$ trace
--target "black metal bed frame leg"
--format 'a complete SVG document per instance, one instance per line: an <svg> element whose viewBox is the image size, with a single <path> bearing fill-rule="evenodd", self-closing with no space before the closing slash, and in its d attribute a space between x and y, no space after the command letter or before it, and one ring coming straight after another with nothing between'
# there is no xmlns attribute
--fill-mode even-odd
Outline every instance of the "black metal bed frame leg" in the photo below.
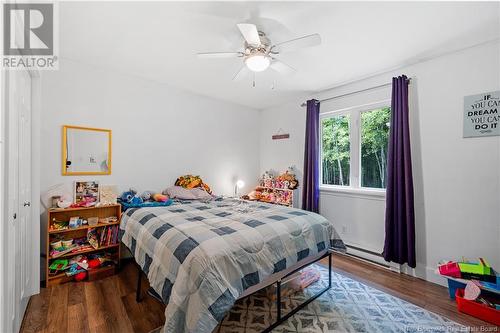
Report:
<svg viewBox="0 0 500 333"><path fill-rule="evenodd" d="M142 272L139 266L138 268L138 277L137 281L136 296L136 302L138 303L142 301L141 283L142 279Z"/></svg>
<svg viewBox="0 0 500 333"><path fill-rule="evenodd" d="M328 285L330 289L332 285L332 254L330 251L329 253L328 259L329 265L328 264L329 270L329 283Z"/></svg>
<svg viewBox="0 0 500 333"><path fill-rule="evenodd" d="M277 320L279 321L281 318L281 280L278 280L277 283L277 289L276 287L277 295L276 301L277 309Z"/></svg>
<svg viewBox="0 0 500 333"><path fill-rule="evenodd" d="M277 320L268 327L261 332L266 333L271 332L275 328L280 325L296 313L305 307L310 303L319 297L324 293L331 288L332 284L332 252L328 251L328 253L320 258L291 272L286 275L276 282L277 286L276 291L277 289ZM328 285L323 289L298 306L294 309L289 312L284 316L281 315L281 281L285 278L306 267L326 257L328 255L328 267L329 271L328 280Z"/></svg>

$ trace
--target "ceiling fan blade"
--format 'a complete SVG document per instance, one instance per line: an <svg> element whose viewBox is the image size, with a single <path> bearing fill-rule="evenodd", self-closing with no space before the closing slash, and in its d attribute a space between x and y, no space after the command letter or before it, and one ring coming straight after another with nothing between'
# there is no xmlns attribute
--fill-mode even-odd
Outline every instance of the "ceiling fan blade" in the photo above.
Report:
<svg viewBox="0 0 500 333"><path fill-rule="evenodd" d="M233 81L240 81L245 77L246 77L249 72L249 70L246 65L243 65L233 78Z"/></svg>
<svg viewBox="0 0 500 333"><path fill-rule="evenodd" d="M275 50L281 53L293 51L303 48L312 46L321 45L321 38L319 34L312 34L280 43L273 46L273 50Z"/></svg>
<svg viewBox="0 0 500 333"><path fill-rule="evenodd" d="M238 26L238 27L245 40L246 40L248 44L252 45L257 46L261 45L261 42L257 28L254 24L242 23L236 25Z"/></svg>
<svg viewBox="0 0 500 333"><path fill-rule="evenodd" d="M202 53L197 53L197 56L200 58L223 58L242 57L244 54L241 52L206 52Z"/></svg>
<svg viewBox="0 0 500 333"><path fill-rule="evenodd" d="M273 60L270 66L272 69L281 74L285 74L286 75L294 73L296 70L292 67L281 61L273 58Z"/></svg>

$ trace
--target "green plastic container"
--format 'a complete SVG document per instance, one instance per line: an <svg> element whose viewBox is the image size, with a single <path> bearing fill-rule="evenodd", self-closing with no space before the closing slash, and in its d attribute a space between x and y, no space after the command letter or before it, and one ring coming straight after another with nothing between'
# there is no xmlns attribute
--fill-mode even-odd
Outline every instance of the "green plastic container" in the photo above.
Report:
<svg viewBox="0 0 500 333"><path fill-rule="evenodd" d="M489 264L483 258L479 258L479 262L475 263L465 262L459 262L458 264L461 272L468 273L484 275L490 275L491 273L491 268Z"/></svg>

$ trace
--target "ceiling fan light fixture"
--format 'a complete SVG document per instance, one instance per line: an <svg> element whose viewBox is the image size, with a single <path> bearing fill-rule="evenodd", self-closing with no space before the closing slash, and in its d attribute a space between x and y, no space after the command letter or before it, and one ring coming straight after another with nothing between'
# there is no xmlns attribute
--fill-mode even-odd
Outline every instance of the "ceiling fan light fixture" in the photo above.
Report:
<svg viewBox="0 0 500 333"><path fill-rule="evenodd" d="M254 72L261 72L266 70L270 65L271 61L270 57L264 54L254 54L256 55L252 55L248 56L245 60L245 63L248 68L249 69Z"/></svg>

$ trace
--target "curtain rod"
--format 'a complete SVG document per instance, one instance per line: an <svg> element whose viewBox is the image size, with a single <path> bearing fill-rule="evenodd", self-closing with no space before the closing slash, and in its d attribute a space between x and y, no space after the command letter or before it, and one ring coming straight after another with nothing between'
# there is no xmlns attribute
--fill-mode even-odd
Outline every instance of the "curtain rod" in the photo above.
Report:
<svg viewBox="0 0 500 333"><path fill-rule="evenodd" d="M375 86L372 87L359 90L331 97L320 100L319 101L319 102L323 102L336 99L339 98L349 96L355 94L372 90L388 86L392 85L392 82L388 83L387 83ZM304 101L301 105L301 107L305 107L307 105ZM411 80L411 78L407 78L408 82L412 81Z"/></svg>

